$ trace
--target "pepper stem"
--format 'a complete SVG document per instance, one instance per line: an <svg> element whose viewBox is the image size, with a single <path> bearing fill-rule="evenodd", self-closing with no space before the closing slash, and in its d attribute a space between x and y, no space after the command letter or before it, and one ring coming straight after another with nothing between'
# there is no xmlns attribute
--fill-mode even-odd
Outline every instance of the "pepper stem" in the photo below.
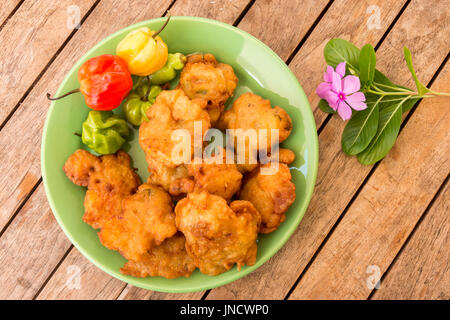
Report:
<svg viewBox="0 0 450 320"><path fill-rule="evenodd" d="M76 89L75 89L71 91L70 91L63 95L58 97L51 97L50 93L47 93L47 98L52 101L57 100L72 94L75 93L80 92L80 89L78 88Z"/></svg>
<svg viewBox="0 0 450 320"><path fill-rule="evenodd" d="M162 32L164 28L165 28L169 21L171 17L170 11L167 11L167 19L160 29L155 33L151 36L154 38L156 38L160 32Z"/></svg>
<svg viewBox="0 0 450 320"><path fill-rule="evenodd" d="M146 76L148 83L148 88L146 93L142 100L143 101L148 101L148 99L151 89L150 79L149 76Z"/></svg>

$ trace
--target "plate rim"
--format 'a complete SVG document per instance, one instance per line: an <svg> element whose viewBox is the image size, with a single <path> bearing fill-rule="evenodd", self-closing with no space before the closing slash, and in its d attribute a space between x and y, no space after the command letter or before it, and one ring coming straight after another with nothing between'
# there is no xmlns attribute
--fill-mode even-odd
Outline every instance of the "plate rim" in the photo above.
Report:
<svg viewBox="0 0 450 320"><path fill-rule="evenodd" d="M79 252L98 268L104 272L126 283L143 289L169 293L180 293L204 291L222 286L240 279L251 273L263 265L281 249L292 236L297 229L309 206L316 182L318 169L319 149L317 129L313 113L308 99L296 76L286 64L273 50L260 40L248 33L234 26L215 20L201 17L189 16L172 16L171 19L176 20L202 22L208 24L214 24L239 34L245 38L255 41L258 45L275 59L281 67L285 69L295 85L307 103L308 110L304 110L308 119L302 119L311 123L314 132L312 144L313 148L311 156L312 158L312 182L310 186L306 185L305 195L305 199L302 206L298 209L298 215L286 232L287 236L275 245L275 249L273 254L269 254L259 257L258 261L252 266L246 267L234 276L217 281L212 285L195 286L191 289L179 289L176 287L167 288L167 286L149 285L143 285L132 277L112 272L92 255L87 252L75 241L70 232L66 229L64 221L57 212L55 208L54 200L50 195L50 191L47 181L46 155L45 157L47 130L50 120L50 116L55 106L55 101L51 102L46 117L43 128L41 140L41 170L45 193L53 215L64 233ZM73 66L66 74L55 93L58 97L70 76L85 60L91 53L115 36L120 33L147 25L150 22L166 21L166 17L161 17L138 22L118 30L104 38L97 43L77 60Z"/></svg>

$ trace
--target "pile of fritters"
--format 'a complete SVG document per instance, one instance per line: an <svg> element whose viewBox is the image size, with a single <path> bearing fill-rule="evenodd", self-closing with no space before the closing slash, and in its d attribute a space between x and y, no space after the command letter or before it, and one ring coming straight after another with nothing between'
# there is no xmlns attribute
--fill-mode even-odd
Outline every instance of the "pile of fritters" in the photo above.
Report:
<svg viewBox="0 0 450 320"><path fill-rule="evenodd" d="M144 121L139 130L139 143L145 153L150 175L147 183L142 184L134 169L130 165L130 157L122 150L115 154L97 157L84 150L77 150L67 161L63 169L71 181L78 185L87 187L83 220L99 231L100 242L108 248L117 251L128 260L120 272L137 277L160 276L167 278L188 277L197 268L205 275L218 275L236 266L252 265L256 262L258 233L272 233L285 220L285 213L295 200L295 189L288 166L295 158L294 153L287 149L279 149L278 163L266 163L257 157L260 150L270 153L275 142L270 129L278 129L279 143L287 139L292 129L292 122L288 114L279 107L272 107L269 101L251 93L242 94L228 110L224 111L225 103L234 93L238 80L231 66L217 62L212 54L196 54L190 56L181 74L178 89L162 91L147 112L148 121ZM204 136L212 126L224 131L228 129L254 129L258 132L256 144L246 142L245 155L231 155L236 163L227 162L225 149L216 150L215 154L203 160L193 156L197 147L203 155L204 144L196 146L194 142L194 134ZM190 140L190 149L178 151L179 141ZM181 128L186 135L176 136ZM182 151L184 157L173 157ZM201 129L194 127L201 122ZM237 142L232 138L233 148Z"/></svg>

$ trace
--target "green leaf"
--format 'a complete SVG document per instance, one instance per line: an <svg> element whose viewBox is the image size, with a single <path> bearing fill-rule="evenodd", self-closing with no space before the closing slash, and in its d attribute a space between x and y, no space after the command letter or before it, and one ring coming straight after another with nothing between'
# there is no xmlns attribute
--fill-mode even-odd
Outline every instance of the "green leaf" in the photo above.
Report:
<svg viewBox="0 0 450 320"><path fill-rule="evenodd" d="M343 151L348 155L356 155L365 149L369 144L377 132L379 117L379 105L383 97L371 94L366 94L366 103L368 107L364 110L356 112L347 124L343 132L341 142Z"/></svg>
<svg viewBox="0 0 450 320"><path fill-rule="evenodd" d="M360 163L368 165L373 164L382 159L387 154L394 144L397 138L399 132L402 119L402 105L410 98L406 96L403 100L397 101L391 101L392 99L387 98L386 101L382 101L379 112L379 122L377 132L373 139L365 150L359 153L357 157Z"/></svg>
<svg viewBox="0 0 450 320"><path fill-rule="evenodd" d="M410 50L406 47L404 47L404 56L409 69L415 82L418 92L419 95L423 95L430 91L426 86L421 83L418 78L413 67L412 60L412 58Z"/></svg>
<svg viewBox="0 0 450 320"><path fill-rule="evenodd" d="M372 45L366 44L361 50L359 61L360 81L367 87L373 82L375 73L376 58L375 51Z"/></svg>
<svg viewBox="0 0 450 320"><path fill-rule="evenodd" d="M359 72L359 62L360 50L356 46L349 42L345 40L341 39L331 39L326 45L324 49L324 56L326 61L328 65L335 67L340 63L345 61L348 69L350 67L357 72Z"/></svg>
<svg viewBox="0 0 450 320"><path fill-rule="evenodd" d="M319 108L324 112L333 114L337 112L336 111L330 107L327 101L323 99L321 99L319 103Z"/></svg>

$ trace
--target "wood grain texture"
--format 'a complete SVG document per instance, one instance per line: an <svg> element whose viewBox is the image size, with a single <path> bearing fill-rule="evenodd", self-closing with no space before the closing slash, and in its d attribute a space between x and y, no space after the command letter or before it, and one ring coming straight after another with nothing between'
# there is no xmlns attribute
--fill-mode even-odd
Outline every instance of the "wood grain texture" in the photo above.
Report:
<svg viewBox="0 0 450 320"><path fill-rule="evenodd" d="M449 218L450 206L450 185L448 182L418 227L410 240L381 283L380 289L375 292L371 299L433 299L450 300L450 222Z"/></svg>
<svg viewBox="0 0 450 320"><path fill-rule="evenodd" d="M81 42L85 43L84 37L90 37L86 47L91 46L99 40L92 40L93 34L85 34L86 30L93 30L104 29L109 22L99 16L105 12L111 11L113 5L116 11L110 12L110 18L115 20L115 12L119 12L122 8L116 4L103 4L102 1L85 22L83 26L64 50L49 70L53 76L51 78L47 72L31 93L29 98L25 101L23 110L19 110L5 127L0 134L0 141L9 141L8 147L5 144L5 151L7 147L10 152L4 153L0 152L0 160L4 157L13 157L15 151L10 149L15 147L19 149L17 145L17 137L14 144L11 139L13 133L19 124L28 127L27 131L19 139L24 139L21 149L21 156L25 158L18 169L16 165L8 166L6 162L2 162L9 167L5 169L6 177L1 177L9 187L5 185L5 189L14 194L18 193L25 196L37 180L39 176L39 155L37 147L40 143L40 133L46 110L41 106L48 104L45 100L43 95L39 96L36 92L44 92L47 90L55 90L64 75L70 67L80 56L73 56L74 51L81 52L74 49L74 44ZM16 200L8 197L3 208L14 208L18 205ZM30 177L27 179L21 178L29 184L19 183L20 187L16 187L20 176ZM228 21L225 21L225 16L220 18L226 22L231 23L237 18L238 14ZM187 14L187 10L178 7L179 12L183 11ZM112 32L103 31L104 36ZM58 64L58 69L53 66ZM142 12L142 10L136 10L136 12ZM185 3L191 5L190 1ZM61 62L63 58L67 61ZM134 7L139 7L138 3ZM198 11L198 15L203 16ZM50 89L45 89L46 85ZM33 119L29 119L31 114ZM170 294L165 297L169 298ZM137 21L127 23L130 24ZM198 297L202 297L199 293ZM181 295L174 295L178 297Z"/></svg>
<svg viewBox="0 0 450 320"><path fill-rule="evenodd" d="M200 300L204 293L205 292L197 292L174 294L170 293L158 292L142 289L129 285L127 286L118 298L120 300L180 300Z"/></svg>
<svg viewBox="0 0 450 320"><path fill-rule="evenodd" d="M170 11L172 15L183 16L192 16L201 17L218 20L232 25L247 5L249 4L250 0L227 0L223 1L215 0L177 0Z"/></svg>
<svg viewBox="0 0 450 320"><path fill-rule="evenodd" d="M0 124L4 121L20 100L24 94L41 72L52 57L64 42L74 29L67 26L70 16L67 11L69 6L74 5L80 9L80 20L96 1L94 0L62 0L60 1L25 1L0 32L0 42L2 46L0 53L0 98Z"/></svg>
<svg viewBox="0 0 450 320"><path fill-rule="evenodd" d="M257 0L250 9L239 24L239 28L253 35L273 49L283 60L286 60L291 54L317 18L328 3L328 0L293 0L289 1L279 0Z"/></svg>
<svg viewBox="0 0 450 320"><path fill-rule="evenodd" d="M323 50L327 42L333 38L342 38L352 42L359 47L369 43L375 46L387 30L406 1L385 1L381 0L373 1L349 1L337 0L331 6L307 40L291 62L289 66L297 77L307 96L314 114L317 127L320 127L327 115L318 108L318 103L320 99L317 95L315 91L319 83L323 82L323 74L321 71L326 69L326 64L323 54ZM379 26L373 25L373 19L377 17L378 9L379 11Z"/></svg>
<svg viewBox="0 0 450 320"><path fill-rule="evenodd" d="M125 284L105 273L93 265L83 257L76 249L72 249L68 257L57 270L39 296L40 299L116 299L120 293L120 299L200 299L204 293L173 294L167 293L159 293L145 290L131 286L125 288ZM211 14L211 3L208 1L203 1L195 6L193 1L183 1L175 3L171 10L171 15L188 15L207 16ZM235 9L233 14L224 10L216 9L217 15L211 17L231 24L239 15L241 11L245 8L247 1L234 1ZM83 289L79 290L72 289L65 284L70 274L67 274L67 268L71 265L78 265L81 266L80 275L83 280ZM106 11L110 9L99 6L93 13L93 18L97 14L102 14L103 9ZM88 19L86 22L86 29L89 25ZM89 281L94 278L96 281ZM142 6L142 10L146 10Z"/></svg>
<svg viewBox="0 0 450 320"><path fill-rule="evenodd" d="M316 258L291 295L290 299L366 299L373 289L365 282L374 271L368 269L369 266L376 266L382 273L387 269L422 214L450 171L448 152L450 148L450 133L448 129L450 122L450 114L442 105L449 102L444 98L433 98L422 102L401 133L396 144L390 153L380 164ZM450 64L447 65L431 89L438 91L447 90L450 85ZM448 256L442 256L438 259L445 259L448 264ZM416 138L420 136L420 143Z"/></svg>
<svg viewBox="0 0 450 320"><path fill-rule="evenodd" d="M319 136L319 167L315 190L308 209L297 231L285 246L275 256L259 269L246 277L223 287L212 290L206 299L280 299L284 298L318 247L369 171L369 167L361 166L355 158L348 158L341 151L340 137L343 127L342 120L333 119ZM359 44L369 42L376 43L387 29L391 22L402 6L398 1L383 1L383 5L388 9L389 14L385 13L381 30L362 29L353 35L352 28L356 26L365 25L367 17L364 13L368 5L363 2L353 6L344 1L336 1L329 9L298 53L302 58L295 57L291 64L291 68L296 74L306 93L310 98L315 95L316 84L312 85L308 82L313 80L309 78L315 73L318 84L322 76L321 72L324 68L323 56L322 51L325 44L332 37L347 37ZM350 14L356 21L349 24L346 30L344 21L349 9ZM304 59L308 64L301 63ZM347 173L349 178L344 178ZM304 76L308 81L304 81Z"/></svg>
<svg viewBox="0 0 450 320"><path fill-rule="evenodd" d="M8 17L20 2L22 0L4 0L3 2L2 0L2 5L0 7L0 26L6 22L6 20Z"/></svg>
<svg viewBox="0 0 450 320"><path fill-rule="evenodd" d="M123 282L109 275L97 267L85 258L76 248L72 248L69 254L58 268L57 271L51 278L37 297L40 300L78 300L82 299L97 300L110 299L118 296L125 286Z"/></svg>
<svg viewBox="0 0 450 320"><path fill-rule="evenodd" d="M0 239L0 289L0 299L31 299L43 284L51 272L56 266L70 246L70 242L57 224L49 207L46 201L40 201L46 196L42 184L23 208L20 213L5 232Z"/></svg>
<svg viewBox="0 0 450 320"><path fill-rule="evenodd" d="M133 7L129 2L116 0L101 2L95 9L90 16L81 27L33 89L0 133L0 220L0 228L2 228L20 205L41 176L40 169L40 150L42 130L47 111L50 103L45 96L46 92L55 92L66 74L79 58L98 42L110 34L124 27L142 20L161 16L170 4L170 0L160 1L156 5L143 0L133 2ZM124 16L123 12L129 12Z"/></svg>
<svg viewBox="0 0 450 320"><path fill-rule="evenodd" d="M159 1L157 6L144 0L133 2L133 11L129 2L117 0L101 2L95 9L82 27L73 37L49 69L43 76L19 109L0 133L0 153L1 163L0 188L1 202L0 227L4 226L15 210L37 182L40 176L40 144L42 128L49 104L45 96L46 91L54 92L66 74L75 62L88 50L100 40L115 31L129 25L145 19L161 16L169 5L170 1ZM0 245L5 242L9 233L12 240L7 241L9 254L5 254L5 259L12 253L20 253L21 260L15 254L15 261L10 262L9 266L3 265L5 270L1 276L6 285L2 287L1 294L13 297L32 298L43 284L43 280L50 275L53 269L69 248L70 243L58 225L48 208L47 200L41 184L25 206L17 215L0 240ZM51 242L54 247L42 246L35 252L33 245L38 245L41 240L41 232L28 232L26 242L20 239L20 228L27 230L47 230L50 242L52 238L64 239L64 246L56 241ZM22 278L26 279L33 286L18 286L14 285ZM26 209L30 206L39 209L32 216ZM22 264L28 268L20 272L19 267ZM23 257L33 257L38 254L40 258L30 259ZM12 267L14 263L18 264L18 268ZM125 16L123 12L130 12ZM42 218L45 211L47 215Z"/></svg>

